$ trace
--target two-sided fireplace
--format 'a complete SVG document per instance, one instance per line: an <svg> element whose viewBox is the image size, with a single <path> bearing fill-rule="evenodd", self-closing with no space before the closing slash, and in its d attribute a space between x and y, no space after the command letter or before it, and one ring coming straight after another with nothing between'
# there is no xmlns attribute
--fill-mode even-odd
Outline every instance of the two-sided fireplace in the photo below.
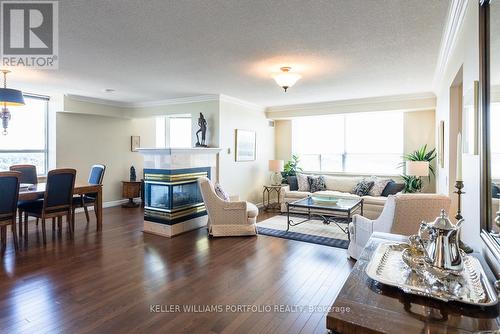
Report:
<svg viewBox="0 0 500 334"><path fill-rule="evenodd" d="M144 169L144 173L145 187L144 191L145 205L145 211L144 220L152 222L172 225L197 217L206 215L206 210L197 182L198 177L206 177L210 178L210 167L202 167L200 168L174 169L170 170L162 169Z"/></svg>

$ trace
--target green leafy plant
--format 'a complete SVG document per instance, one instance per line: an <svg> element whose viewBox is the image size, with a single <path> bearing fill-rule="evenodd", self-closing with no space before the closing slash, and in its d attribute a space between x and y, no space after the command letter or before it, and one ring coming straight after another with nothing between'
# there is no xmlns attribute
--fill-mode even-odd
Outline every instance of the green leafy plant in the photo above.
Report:
<svg viewBox="0 0 500 334"><path fill-rule="evenodd" d="M286 184L287 180L287 176L295 176L297 172L301 172L302 170L298 165L300 161L299 157L296 155L292 155L292 158L284 165L284 169L282 173L283 180Z"/></svg>
<svg viewBox="0 0 500 334"><path fill-rule="evenodd" d="M429 182L431 179L431 173L434 177L435 175L434 167L432 166L432 162L437 156L435 148L427 152L427 145L424 145L419 149L413 152L403 155L403 162L398 166L404 168L406 161L424 161L429 162ZM405 175L401 175L405 183L405 192L410 193L419 192L422 188L422 181L420 177Z"/></svg>

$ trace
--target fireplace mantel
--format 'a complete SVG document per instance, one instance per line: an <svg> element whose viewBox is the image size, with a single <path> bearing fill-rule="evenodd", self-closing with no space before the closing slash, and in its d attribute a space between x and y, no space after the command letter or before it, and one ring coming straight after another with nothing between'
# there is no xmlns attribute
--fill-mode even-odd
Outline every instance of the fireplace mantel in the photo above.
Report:
<svg viewBox="0 0 500 334"><path fill-rule="evenodd" d="M144 168L149 169L169 169L167 170L201 167L212 167L213 171L212 175L217 182L218 178L218 155L221 150L220 148L139 148L138 150L144 157Z"/></svg>

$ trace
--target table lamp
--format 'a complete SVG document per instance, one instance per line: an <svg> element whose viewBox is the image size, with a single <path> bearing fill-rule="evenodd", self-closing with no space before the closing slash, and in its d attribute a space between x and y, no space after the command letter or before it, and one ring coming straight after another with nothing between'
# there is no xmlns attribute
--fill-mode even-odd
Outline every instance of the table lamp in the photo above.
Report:
<svg viewBox="0 0 500 334"><path fill-rule="evenodd" d="M421 176L429 176L429 162L427 161L406 161L406 175L411 176L413 176L417 177L418 181L418 190L420 193L422 186Z"/></svg>
<svg viewBox="0 0 500 334"><path fill-rule="evenodd" d="M281 185L282 181L281 171L282 173L284 166L284 161L282 160L269 160L269 171L273 172L271 176L271 184L274 185Z"/></svg>

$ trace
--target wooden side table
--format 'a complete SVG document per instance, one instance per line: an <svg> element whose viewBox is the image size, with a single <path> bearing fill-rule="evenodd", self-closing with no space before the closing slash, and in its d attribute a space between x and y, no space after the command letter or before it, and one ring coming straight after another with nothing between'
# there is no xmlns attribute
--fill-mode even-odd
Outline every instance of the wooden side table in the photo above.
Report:
<svg viewBox="0 0 500 334"><path fill-rule="evenodd" d="M281 190L283 187L283 185L264 185L263 188L263 202L262 200L264 212L265 211L281 211L281 199L280 201ZM275 203L271 203L271 193L275 193L274 192L277 194L277 202ZM267 202L266 199L266 193L267 195Z"/></svg>
<svg viewBox="0 0 500 334"><path fill-rule="evenodd" d="M139 204L135 202L134 203L134 198L140 197L141 195L141 190L142 182L140 181L122 181L122 197L124 198L128 198L128 202L122 205L122 207L127 208L135 208L139 206Z"/></svg>

